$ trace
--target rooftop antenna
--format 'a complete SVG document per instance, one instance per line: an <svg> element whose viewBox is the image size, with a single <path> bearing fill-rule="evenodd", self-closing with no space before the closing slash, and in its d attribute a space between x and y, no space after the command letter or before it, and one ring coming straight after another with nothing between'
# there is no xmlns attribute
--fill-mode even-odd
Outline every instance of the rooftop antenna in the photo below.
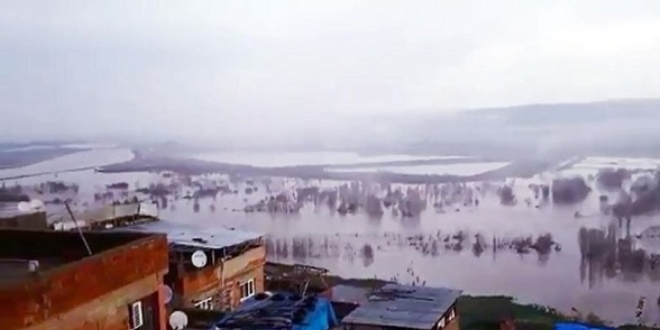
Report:
<svg viewBox="0 0 660 330"><path fill-rule="evenodd" d="M93 255L90 247L86 239L83 234L81 229L78 225L77 221L68 203L65 201L64 203L67 211L69 214L74 224L74 225L78 232L84 244L88 254L89 256Z"/></svg>

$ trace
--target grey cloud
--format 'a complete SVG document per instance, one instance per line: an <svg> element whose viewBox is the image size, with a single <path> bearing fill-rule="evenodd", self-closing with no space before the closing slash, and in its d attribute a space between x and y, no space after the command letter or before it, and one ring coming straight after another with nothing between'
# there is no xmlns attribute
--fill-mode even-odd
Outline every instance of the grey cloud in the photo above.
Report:
<svg viewBox="0 0 660 330"><path fill-rule="evenodd" d="M640 1L409 1L195 1L105 1L38 1L3 1L0 5L0 108L5 124L0 137L89 136L108 134L182 138L239 143L249 137L253 143L278 140L285 142L303 137L332 140L342 138L350 129L373 137L388 131L382 126L369 130L374 117L389 113L436 112L450 109L546 102L585 101L624 97L660 97L660 28L660 2L654 0Z"/></svg>

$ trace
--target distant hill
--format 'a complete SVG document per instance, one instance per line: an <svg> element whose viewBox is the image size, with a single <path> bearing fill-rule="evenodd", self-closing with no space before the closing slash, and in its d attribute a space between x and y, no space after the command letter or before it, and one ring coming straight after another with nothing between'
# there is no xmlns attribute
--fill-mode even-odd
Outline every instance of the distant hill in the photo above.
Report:
<svg viewBox="0 0 660 330"><path fill-rule="evenodd" d="M507 124L526 125L533 125L562 124L571 125L597 122L598 121L635 118L644 119L660 118L660 99L644 99L640 100L619 100L582 103L550 104L537 104L500 108L486 108L466 111L466 116L493 115L501 116Z"/></svg>
<svg viewBox="0 0 660 330"><path fill-rule="evenodd" d="M552 154L609 154L660 155L660 131L657 127L660 122L660 99L645 99L643 100L619 100L584 103L552 104L539 104L508 107L465 110L449 115L442 113L403 118L397 123L399 134L392 140L406 141L406 147L397 151L429 154L434 153L444 153L478 155L498 155L530 156Z"/></svg>

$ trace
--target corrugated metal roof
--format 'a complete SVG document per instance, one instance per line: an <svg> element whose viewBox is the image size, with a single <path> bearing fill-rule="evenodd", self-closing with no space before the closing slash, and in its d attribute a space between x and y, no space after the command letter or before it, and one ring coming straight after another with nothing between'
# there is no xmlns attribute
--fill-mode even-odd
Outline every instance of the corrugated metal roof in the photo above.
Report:
<svg viewBox="0 0 660 330"><path fill-rule="evenodd" d="M116 228L117 231L127 231L140 232L159 233L166 234L170 244L182 246L213 249L219 249L241 244L245 242L263 237L265 234L232 229L218 226L216 227L202 227L172 222L164 220L160 220L143 224L126 227Z"/></svg>
<svg viewBox="0 0 660 330"><path fill-rule="evenodd" d="M441 317L456 301L461 294L459 290L402 285L398 284L388 284L373 293L367 301L343 319L343 323L419 329L430 329L434 327Z"/></svg>

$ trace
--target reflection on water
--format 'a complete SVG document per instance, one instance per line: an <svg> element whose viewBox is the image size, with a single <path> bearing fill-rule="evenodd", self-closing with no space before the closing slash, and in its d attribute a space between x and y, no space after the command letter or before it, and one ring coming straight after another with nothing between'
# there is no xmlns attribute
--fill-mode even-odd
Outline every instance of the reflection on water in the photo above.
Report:
<svg viewBox="0 0 660 330"><path fill-rule="evenodd" d="M654 281L660 280L659 254L655 251L647 251L636 246L637 241L628 234L621 236L622 229L613 223L605 230L581 228L579 232L579 242L581 255L580 276L582 281L587 281L590 287L594 287L598 282L602 282L605 278L610 279L617 278L626 282L638 282L647 279Z"/></svg>
<svg viewBox="0 0 660 330"><path fill-rule="evenodd" d="M369 182L354 184L342 182L269 178L231 178L219 176L172 178L150 173L118 173L108 174L81 171L10 180L7 184L36 185L49 179L77 183L77 191L73 196L76 207L133 198L152 198L158 202L160 216L168 220L205 226L226 226L268 233L268 254L271 259L288 262L303 262L324 267L341 276L395 278L401 282L456 287L475 294L509 294L525 301L554 306L566 311L574 307L584 311L592 311L615 322L635 322L634 309L640 296L647 296L652 303L659 294L654 251L642 250L640 235L646 228L660 224L656 216L634 217L629 229L619 227L611 218L600 213L599 193L591 193L581 204L556 206L545 202L532 183L524 180L507 183L517 202L502 206L502 183L447 186L429 186L381 185ZM292 209L279 207L277 212L246 212L246 208L264 202L274 205L295 205ZM657 317L657 310L649 307L647 313L649 318ZM55 197L45 193L38 198L48 201ZM108 184L124 183L109 189Z"/></svg>

